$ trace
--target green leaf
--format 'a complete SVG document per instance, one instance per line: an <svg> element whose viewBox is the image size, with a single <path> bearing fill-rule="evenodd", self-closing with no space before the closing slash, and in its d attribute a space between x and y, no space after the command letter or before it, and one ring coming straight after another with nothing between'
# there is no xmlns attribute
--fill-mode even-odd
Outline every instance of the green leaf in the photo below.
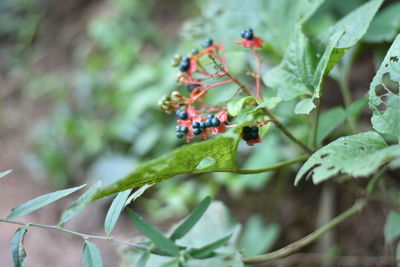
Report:
<svg viewBox="0 0 400 267"><path fill-rule="evenodd" d="M124 207L128 206L130 203L134 201L138 198L149 188L153 186L153 184L145 184L138 189L129 197L125 203Z"/></svg>
<svg viewBox="0 0 400 267"><path fill-rule="evenodd" d="M135 212L128 208L127 210L129 215L132 219L135 224L143 234L147 236L154 243L156 247L161 249L169 253L173 256L178 256L179 254L179 249L171 240L166 237L158 230L151 225L141 217Z"/></svg>
<svg viewBox="0 0 400 267"><path fill-rule="evenodd" d="M380 11L372 22L368 30L363 39L364 41L373 43L388 42L393 41L396 36L399 32L400 26L400 3L394 3L384 8L381 12Z"/></svg>
<svg viewBox="0 0 400 267"><path fill-rule="evenodd" d="M351 47L359 41L367 31L370 24L376 13L383 2L383 0L371 0L350 13L343 18L331 27L324 31L323 35L318 38L323 41L328 41L331 37L339 32L343 32L342 36L334 48L341 49L347 49Z"/></svg>
<svg viewBox="0 0 400 267"><path fill-rule="evenodd" d="M400 83L400 36L399 34L391 46L385 57L385 58L373 79L370 85L369 96L369 106L373 113L371 121L374 129L379 132L395 136L400 138L400 99L399 95Z"/></svg>
<svg viewBox="0 0 400 267"><path fill-rule="evenodd" d="M386 243L389 243L395 240L400 237L400 212L393 210L392 210L387 217L384 229L385 239Z"/></svg>
<svg viewBox="0 0 400 267"><path fill-rule="evenodd" d="M83 248L83 266L86 267L103 267L102 258L99 250L95 244L89 241L86 241Z"/></svg>
<svg viewBox="0 0 400 267"><path fill-rule="evenodd" d="M13 171L11 170L6 170L8 171L0 172L0 178L2 178L6 176L7 175Z"/></svg>
<svg viewBox="0 0 400 267"><path fill-rule="evenodd" d="M26 252L23 246L23 243L24 237L27 231L27 226L17 229L12 239L11 244L12 255L14 267L22 267L26 266Z"/></svg>
<svg viewBox="0 0 400 267"><path fill-rule="evenodd" d="M242 236L240 242L240 247L242 251L243 256L250 257L258 255L269 251L274 244L278 240L280 230L278 225L274 224L270 224L266 226L263 226L263 220L261 216L257 215L252 215L246 223L244 227ZM254 241L257 240L257 242Z"/></svg>
<svg viewBox="0 0 400 267"><path fill-rule="evenodd" d="M252 96L246 96L248 97L243 97L239 99L232 100L227 103L227 111L230 115L234 117L238 116L241 111L244 107L252 102L253 102L257 103L256 98Z"/></svg>
<svg viewBox="0 0 400 267"><path fill-rule="evenodd" d="M201 173L213 171L232 171L236 170L236 152L239 139L230 137L220 137L206 141L183 146L157 159L155 159L141 165L133 172L125 178L114 183L109 186L99 190L94 196L93 200L101 198L127 189L149 184L155 184L174 176L187 173ZM216 162L212 166L201 169L197 169L198 165L203 159L209 157L213 158Z"/></svg>
<svg viewBox="0 0 400 267"><path fill-rule="evenodd" d="M211 256L214 251L228 242L232 235L233 234L230 234L217 240L211 243L200 248L197 248L190 250L189 255L194 258L199 259L207 258L207 257Z"/></svg>
<svg viewBox="0 0 400 267"><path fill-rule="evenodd" d="M200 203L183 222L176 228L172 234L171 233L170 239L174 240L179 239L186 235L193 227L203 215L205 213L211 202L211 197L205 197Z"/></svg>
<svg viewBox="0 0 400 267"><path fill-rule="evenodd" d="M92 197L99 188L101 185L101 181L98 181L94 186L89 189L77 199L73 202L66 208L62 214L59 224L63 224L77 215L90 204L91 201L90 201Z"/></svg>
<svg viewBox="0 0 400 267"><path fill-rule="evenodd" d="M364 97L357 100L350 105L348 107L346 110L346 116L348 117L352 116L356 116L361 112L368 102L368 99Z"/></svg>
<svg viewBox="0 0 400 267"><path fill-rule="evenodd" d="M313 98L306 98L297 103L296 107L294 112L297 114L309 114L315 107L314 101Z"/></svg>
<svg viewBox="0 0 400 267"><path fill-rule="evenodd" d="M129 189L118 193L117 195L112 202L112 203L108 211L106 216L104 225L106 234L110 234L112 232L121 213L124 207L128 197L132 190L133 189Z"/></svg>
<svg viewBox="0 0 400 267"><path fill-rule="evenodd" d="M297 174L295 180L296 185L306 175L312 177L315 184L330 178L338 174L348 174L354 177L368 176L373 173L383 164L390 161L395 158L400 156L400 145L396 145L388 146L382 137L378 133L370 131L340 138L323 147L316 152L306 161Z"/></svg>
<svg viewBox="0 0 400 267"><path fill-rule="evenodd" d="M81 189L82 188L87 185L82 185L80 186L68 189L58 191L44 195L38 197L22 204L12 209L10 214L9 214L7 218L9 219L13 219L30 213L45 206L58 200L66 196L71 194L76 191Z"/></svg>

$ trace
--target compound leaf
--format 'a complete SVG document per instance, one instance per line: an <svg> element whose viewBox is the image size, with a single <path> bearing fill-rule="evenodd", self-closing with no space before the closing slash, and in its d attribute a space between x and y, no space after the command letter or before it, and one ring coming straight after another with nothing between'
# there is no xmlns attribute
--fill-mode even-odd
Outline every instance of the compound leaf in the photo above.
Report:
<svg viewBox="0 0 400 267"><path fill-rule="evenodd" d="M186 235L193 227L203 215L205 213L211 202L211 197L205 197L200 203L188 216L174 231L169 238L173 240L179 239Z"/></svg>
<svg viewBox="0 0 400 267"><path fill-rule="evenodd" d="M101 267L103 266L101 254L99 250L95 244L89 241L86 241L83 248L83 266L86 267Z"/></svg>
<svg viewBox="0 0 400 267"><path fill-rule="evenodd" d="M236 170L236 154L238 139L230 137L220 137L206 141L183 146L157 159L152 160L139 166L136 170L126 177L100 190L94 195L93 200L97 199L122 191L147 184L155 184L169 178L180 174L193 173L200 173L214 171L232 171ZM216 162L203 168L198 168L199 163L206 157L209 161L211 157Z"/></svg>
<svg viewBox="0 0 400 267"><path fill-rule="evenodd" d="M52 203L82 188L87 185L82 185L80 186L68 189L58 191L44 195L38 197L22 204L12 209L10 214L9 214L7 218L10 219L16 218L30 213L34 211Z"/></svg>
<svg viewBox="0 0 400 267"><path fill-rule="evenodd" d="M129 215L135 224L143 234L147 236L153 243L154 241L155 246L169 253L173 256L178 256L179 254L179 248L175 245L173 241L164 236L164 234L159 231L159 230L155 228L141 217L135 212L128 208L127 210Z"/></svg>
<svg viewBox="0 0 400 267"><path fill-rule="evenodd" d="M399 94L400 86L400 35L398 35L386 55L385 58L373 79L370 85L369 96L369 106L373 113L371 121L374 129L379 132L395 136L400 138L400 98Z"/></svg>
<svg viewBox="0 0 400 267"><path fill-rule="evenodd" d="M128 189L126 190L118 193L116 197L114 198L110 207L107 213L104 224L106 234L110 234L112 232L119 217L132 190L133 189Z"/></svg>
<svg viewBox="0 0 400 267"><path fill-rule="evenodd" d="M14 267L22 267L26 266L26 252L23 246L23 243L24 237L27 231L27 227L22 227L18 229L17 230L12 238L11 245L12 255Z"/></svg>
<svg viewBox="0 0 400 267"><path fill-rule="evenodd" d="M400 156L400 145L396 145L388 146L382 137L378 133L370 131L340 138L323 147L313 154L303 165L296 176L295 185L306 175L312 177L314 184L319 183L332 177L337 174L348 174L355 177L367 176L373 173L383 164L390 161L395 158Z"/></svg>

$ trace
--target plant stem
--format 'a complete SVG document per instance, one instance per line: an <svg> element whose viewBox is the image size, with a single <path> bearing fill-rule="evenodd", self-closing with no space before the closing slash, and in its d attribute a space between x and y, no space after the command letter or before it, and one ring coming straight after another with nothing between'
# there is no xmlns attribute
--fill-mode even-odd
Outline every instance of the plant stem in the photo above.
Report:
<svg viewBox="0 0 400 267"><path fill-rule="evenodd" d="M285 161L266 167L258 169L248 170L238 168L235 172L241 174L255 174L259 173L266 172L278 169L282 167L306 160L309 156L310 155L304 155L300 156L291 160Z"/></svg>
<svg viewBox="0 0 400 267"><path fill-rule="evenodd" d="M306 153L312 155L313 151L301 142L290 133L281 123L278 119L274 117L266 107L265 107L261 109L271 120L278 129L283 133L292 141L302 148ZM228 77L235 83L240 87L239 89L243 90L244 93L249 96L253 96L253 95L250 90L234 77L229 73L224 70L223 70Z"/></svg>
<svg viewBox="0 0 400 267"><path fill-rule="evenodd" d="M251 50L256 60L257 66L257 72L255 77L256 81L256 96L258 99L262 99L261 89L260 84L261 64L261 60L259 58L258 52L256 50L252 49Z"/></svg>
<svg viewBox="0 0 400 267"><path fill-rule="evenodd" d="M385 173L389 166L388 164L383 167L372 177L367 186L367 194L371 194L374 190L377 183L382 176L383 173Z"/></svg>
<svg viewBox="0 0 400 267"><path fill-rule="evenodd" d="M56 226L40 224L30 223L26 223L15 221L4 219L0 219L0 222L19 225L26 225L34 227L42 228L60 231L66 233L77 236L81 237L84 239L94 239L110 241L117 243L122 244L140 249L145 249L146 251L149 247L148 246L136 243L115 239L109 236L99 236L86 234L74 231Z"/></svg>
<svg viewBox="0 0 400 267"><path fill-rule="evenodd" d="M319 97L317 100L316 98L317 103L316 104L316 116L315 120L314 127L312 135L312 145L313 149L316 149L317 147L317 137L319 121L320 113L320 104L321 102Z"/></svg>
<svg viewBox="0 0 400 267"><path fill-rule="evenodd" d="M343 78L339 79L338 78L338 82L339 86L343 99L346 110L348 109L352 102L352 97L350 91L348 80L347 76ZM350 129L352 133L356 133L357 132L354 119L353 116L348 116L347 121Z"/></svg>
<svg viewBox="0 0 400 267"><path fill-rule="evenodd" d="M251 264L263 262L285 257L290 255L313 242L316 240L326 232L335 227L344 221L362 210L366 205L367 201L363 199L356 202L354 205L344 212L313 232L299 240L292 243L287 246L273 252L268 253L254 257L244 258L243 261L246 264Z"/></svg>

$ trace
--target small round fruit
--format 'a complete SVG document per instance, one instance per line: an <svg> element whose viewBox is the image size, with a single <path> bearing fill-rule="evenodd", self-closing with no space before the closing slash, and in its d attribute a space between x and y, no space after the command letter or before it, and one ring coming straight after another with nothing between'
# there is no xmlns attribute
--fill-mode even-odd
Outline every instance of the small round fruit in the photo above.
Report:
<svg viewBox="0 0 400 267"><path fill-rule="evenodd" d="M187 133L189 129L188 128L188 127L184 125L185 126L181 126L180 129L180 131L184 133Z"/></svg>
<svg viewBox="0 0 400 267"><path fill-rule="evenodd" d="M194 121L193 123L192 121L192 127L195 128L200 128L200 123L198 121Z"/></svg>
<svg viewBox="0 0 400 267"><path fill-rule="evenodd" d="M194 135L199 135L202 131L201 132L200 128L194 128L192 132L193 132Z"/></svg>
<svg viewBox="0 0 400 267"><path fill-rule="evenodd" d="M205 122L205 126L208 128L213 126L211 120L209 119L208 118Z"/></svg>
<svg viewBox="0 0 400 267"><path fill-rule="evenodd" d="M220 120L218 118L214 117L215 118L212 118L211 122L213 127L217 127L220 126Z"/></svg>
<svg viewBox="0 0 400 267"><path fill-rule="evenodd" d="M205 48L212 46L213 42L213 40L209 38L207 39L205 39L202 43L201 45Z"/></svg>
<svg viewBox="0 0 400 267"><path fill-rule="evenodd" d="M208 114L207 118L210 120L215 117L214 116L213 114L212 114Z"/></svg>
<svg viewBox="0 0 400 267"><path fill-rule="evenodd" d="M183 139L184 135L182 132L177 132L176 134L177 138L181 139L182 137Z"/></svg>
<svg viewBox="0 0 400 267"><path fill-rule="evenodd" d="M181 132L181 127L182 126L178 125L176 127L176 132Z"/></svg>
<svg viewBox="0 0 400 267"><path fill-rule="evenodd" d="M255 126L252 126L251 129L252 132L258 133L259 131L259 127Z"/></svg>

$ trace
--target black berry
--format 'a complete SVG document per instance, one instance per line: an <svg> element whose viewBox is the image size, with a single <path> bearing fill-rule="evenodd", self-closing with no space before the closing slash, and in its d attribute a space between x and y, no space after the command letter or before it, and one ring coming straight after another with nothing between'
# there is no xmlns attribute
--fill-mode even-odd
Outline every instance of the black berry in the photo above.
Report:
<svg viewBox="0 0 400 267"><path fill-rule="evenodd" d="M246 29L241 32L241 37L248 40L252 40L254 38L254 34L252 29L248 28L250 29Z"/></svg>
<svg viewBox="0 0 400 267"><path fill-rule="evenodd" d="M202 132L200 128L194 128L192 132L193 132L194 135L198 135Z"/></svg>
<svg viewBox="0 0 400 267"><path fill-rule="evenodd" d="M199 128L200 127L200 123L198 121L194 121L192 124L192 127L195 128Z"/></svg>
<svg viewBox="0 0 400 267"><path fill-rule="evenodd" d="M176 128L176 132L180 132L181 130L181 126L177 125Z"/></svg>
<svg viewBox="0 0 400 267"><path fill-rule="evenodd" d="M188 57L183 58L180 62L179 67L179 69L182 73L183 72L188 70L190 65L190 58Z"/></svg>
<svg viewBox="0 0 400 267"><path fill-rule="evenodd" d="M242 130L243 133L250 133L251 132L251 128L248 126L244 126Z"/></svg>
<svg viewBox="0 0 400 267"><path fill-rule="evenodd" d="M205 121L205 125L207 128L212 127L212 123L210 119L208 119Z"/></svg>
<svg viewBox="0 0 400 267"><path fill-rule="evenodd" d="M254 126L248 127L250 126L244 126L242 129L242 137L245 141L254 140L258 139L259 137L259 133L258 135L259 130L258 126Z"/></svg>
<svg viewBox="0 0 400 267"><path fill-rule="evenodd" d="M187 133L189 129L188 128L187 126L181 126L180 129L181 132L186 133Z"/></svg>
<svg viewBox="0 0 400 267"><path fill-rule="evenodd" d="M180 139L184 137L184 134L181 132L177 132L176 136L178 136L176 137Z"/></svg>
<svg viewBox="0 0 400 267"><path fill-rule="evenodd" d="M200 128L201 128L205 129L206 127L205 122L203 121L201 122L200 123Z"/></svg>
<svg viewBox="0 0 400 267"><path fill-rule="evenodd" d="M217 127L220 126L220 121L217 117L213 117L211 120L212 125L213 127Z"/></svg>
<svg viewBox="0 0 400 267"><path fill-rule="evenodd" d="M209 47L213 44L213 40L209 38L209 39L204 40L201 45L205 48Z"/></svg>
<svg viewBox="0 0 400 267"><path fill-rule="evenodd" d="M215 117L214 116L213 114L212 114L208 114L207 118L210 120Z"/></svg>
<svg viewBox="0 0 400 267"><path fill-rule="evenodd" d="M251 129L252 132L258 133L259 132L259 128L256 126L252 126Z"/></svg>
<svg viewBox="0 0 400 267"><path fill-rule="evenodd" d="M187 119L187 112L188 111L179 109L176 111L176 115L179 119L183 120Z"/></svg>

